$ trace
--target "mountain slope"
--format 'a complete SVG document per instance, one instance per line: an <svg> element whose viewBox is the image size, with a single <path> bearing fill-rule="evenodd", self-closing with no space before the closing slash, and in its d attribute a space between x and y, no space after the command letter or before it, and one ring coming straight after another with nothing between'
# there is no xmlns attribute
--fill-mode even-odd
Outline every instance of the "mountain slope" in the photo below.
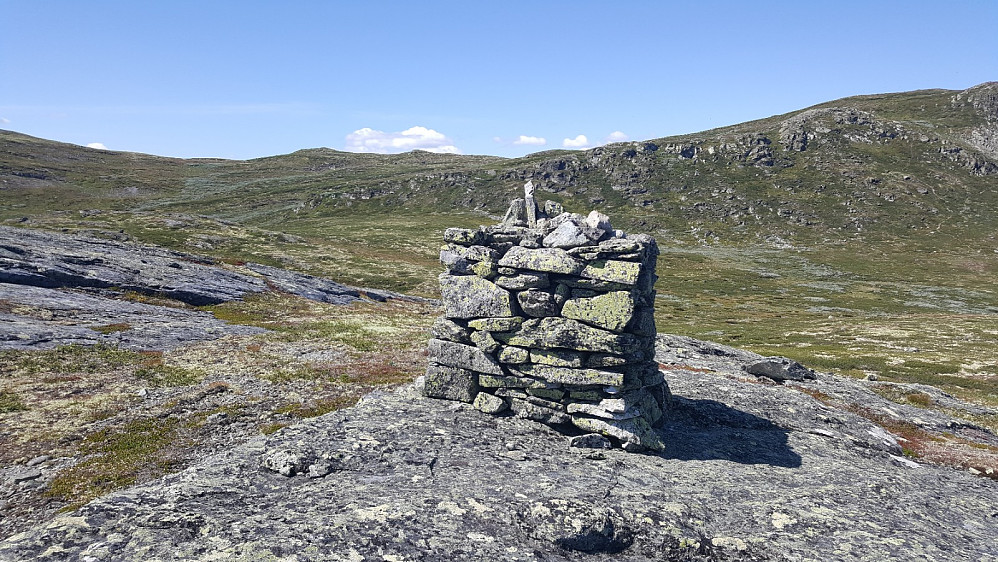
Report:
<svg viewBox="0 0 998 562"><path fill-rule="evenodd" d="M0 185L4 186L2 218L41 212L36 203L131 210L194 212L270 227L294 219L329 217L345 213L473 210L499 215L525 179L532 179L542 193L579 212L595 206L626 224L684 239L731 241L777 235L811 242L848 237L879 239L934 232L979 239L996 229L994 181L998 174L998 83L988 83L963 91L932 90L847 98L791 113L691 135L609 145L581 152L551 151L514 159L415 152L398 155L354 154L319 148L249 161L183 160L81 148L5 132L0 135ZM47 195L17 208L8 201L19 192L43 188Z"/></svg>

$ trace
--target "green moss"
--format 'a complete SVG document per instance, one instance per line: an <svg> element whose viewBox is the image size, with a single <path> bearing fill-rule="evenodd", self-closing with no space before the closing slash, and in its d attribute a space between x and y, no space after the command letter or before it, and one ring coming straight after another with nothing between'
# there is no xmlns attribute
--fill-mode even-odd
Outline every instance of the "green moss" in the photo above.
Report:
<svg viewBox="0 0 998 562"><path fill-rule="evenodd" d="M170 451L171 447L180 445L176 442L178 421L170 419L148 418L131 422L122 427L105 429L87 436L82 443L80 452L86 456L83 461L60 472L52 481L44 494L61 498L70 504L67 509L73 509L103 494L135 483L140 476L149 477L167 472L177 466Z"/></svg>
<svg viewBox="0 0 998 562"><path fill-rule="evenodd" d="M23 402L19 396L15 393L10 391L0 391L0 414L21 411L25 411L29 409Z"/></svg>
<svg viewBox="0 0 998 562"><path fill-rule="evenodd" d="M152 387L172 387L187 386L195 384L201 381L205 375L204 371L197 369L192 369L169 365L157 364L136 369L134 375L138 378L147 381Z"/></svg>
<svg viewBox="0 0 998 562"><path fill-rule="evenodd" d="M277 422L262 425L259 429L260 433L264 435L270 435L290 425L286 423Z"/></svg>

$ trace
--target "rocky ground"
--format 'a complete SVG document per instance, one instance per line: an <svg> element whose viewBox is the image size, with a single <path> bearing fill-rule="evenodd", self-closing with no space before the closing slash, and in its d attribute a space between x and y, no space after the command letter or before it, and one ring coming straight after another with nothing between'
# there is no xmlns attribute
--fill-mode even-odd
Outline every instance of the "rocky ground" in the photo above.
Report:
<svg viewBox="0 0 998 562"><path fill-rule="evenodd" d="M218 451L305 418L349 405L378 385L412 379L423 368L411 343L421 340L432 302L384 291L362 289L259 264L230 265L161 248L78 234L70 235L9 228L0 233L0 334L0 537L5 537L114 489L176 471ZM390 350L369 345L374 333Z"/></svg>
<svg viewBox="0 0 998 562"><path fill-rule="evenodd" d="M876 383L820 374L817 379L779 384L747 375L742 368L759 356L685 338L662 336L657 350L674 395L670 416L662 431L667 451L654 455L569 447L569 436L525 419L487 416L466 405L424 398L410 385L366 396L357 406L313 419L221 451L179 473L110 495L0 543L0 560L129 559L446 560L998 560L998 483L967 471L920 462L905 455L905 440L865 417L834 405L840 399L872 412L894 412L928 432L944 426L994 453L995 435L950 418L905 412L869 389Z"/></svg>
<svg viewBox="0 0 998 562"><path fill-rule="evenodd" d="M659 335L656 357L674 395L661 434L666 451L651 455L569 445L573 430L560 431L513 416L489 417L464 404L423 398L411 381L425 369L425 332L439 311L433 303L370 293L273 268L202 263L164 253L155 278L139 265L129 272L108 256L157 250L109 240L103 250L61 250L70 259L29 261L43 236L28 244L0 243L0 265L8 274L0 288L0 445L0 560L270 559L305 560L996 560L998 436L974 420L995 420L998 411L958 399L931 386L854 379L830 374L781 382L746 372L763 358L755 353L680 336ZM171 273L204 267L203 276L218 275L259 292L214 307L196 307L160 289L183 286ZM11 273L36 283L12 285ZM73 283L71 279L106 279L101 284ZM77 236L78 243L101 245L106 242Z"/></svg>

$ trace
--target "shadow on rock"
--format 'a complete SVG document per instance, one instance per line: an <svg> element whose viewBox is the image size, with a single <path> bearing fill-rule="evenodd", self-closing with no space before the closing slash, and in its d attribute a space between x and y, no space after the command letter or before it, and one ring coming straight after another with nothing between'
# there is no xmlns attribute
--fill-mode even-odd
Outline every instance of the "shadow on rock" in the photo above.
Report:
<svg viewBox="0 0 998 562"><path fill-rule="evenodd" d="M660 430L667 447L662 457L680 460L726 460L743 464L766 464L779 467L794 468L801 466L801 457L788 446L788 431L766 419L734 408L714 400L690 399L674 396L672 409L669 418Z"/></svg>

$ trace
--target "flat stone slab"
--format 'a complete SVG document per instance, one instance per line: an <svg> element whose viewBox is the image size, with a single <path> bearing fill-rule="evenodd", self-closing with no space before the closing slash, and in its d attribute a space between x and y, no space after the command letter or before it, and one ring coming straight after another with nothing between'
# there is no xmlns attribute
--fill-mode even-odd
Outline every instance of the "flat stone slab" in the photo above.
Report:
<svg viewBox="0 0 998 562"><path fill-rule="evenodd" d="M559 348L583 351L625 354L635 350L638 345L637 338L629 334L619 334L592 327L575 320L557 317L527 320L519 331L511 334L496 334L496 338L509 345L531 348Z"/></svg>
<svg viewBox="0 0 998 562"><path fill-rule="evenodd" d="M516 367L519 371L530 376L544 379L548 381L564 384L585 386L590 385L615 386L623 386L625 377L623 373L594 369L585 369L533 364L526 364Z"/></svg>
<svg viewBox="0 0 998 562"><path fill-rule="evenodd" d="M502 375L503 371L497 362L479 348L445 340L431 339L428 344L428 352L431 361L441 364L482 373L497 375Z"/></svg>
<svg viewBox="0 0 998 562"><path fill-rule="evenodd" d="M616 291L588 298L575 298L567 300L563 306L561 313L564 317L578 320L605 329L616 332L622 332L634 316L635 308L635 302L633 296L628 292Z"/></svg>
<svg viewBox="0 0 998 562"><path fill-rule="evenodd" d="M573 258L564 250L556 248L546 248L530 249L516 245L508 251L498 262L499 267L509 267L533 271L574 275L580 273L583 268L583 264Z"/></svg>
<svg viewBox="0 0 998 562"><path fill-rule="evenodd" d="M641 266L640 262L636 262L613 260L598 260L585 266L581 273L583 277L603 281L628 285L633 285L637 284L639 278Z"/></svg>
<svg viewBox="0 0 998 562"><path fill-rule="evenodd" d="M514 317L513 300L511 293L497 286L486 279L471 275L465 276L445 274L440 275L440 286L445 308L445 316L449 318L464 319L494 317Z"/></svg>

